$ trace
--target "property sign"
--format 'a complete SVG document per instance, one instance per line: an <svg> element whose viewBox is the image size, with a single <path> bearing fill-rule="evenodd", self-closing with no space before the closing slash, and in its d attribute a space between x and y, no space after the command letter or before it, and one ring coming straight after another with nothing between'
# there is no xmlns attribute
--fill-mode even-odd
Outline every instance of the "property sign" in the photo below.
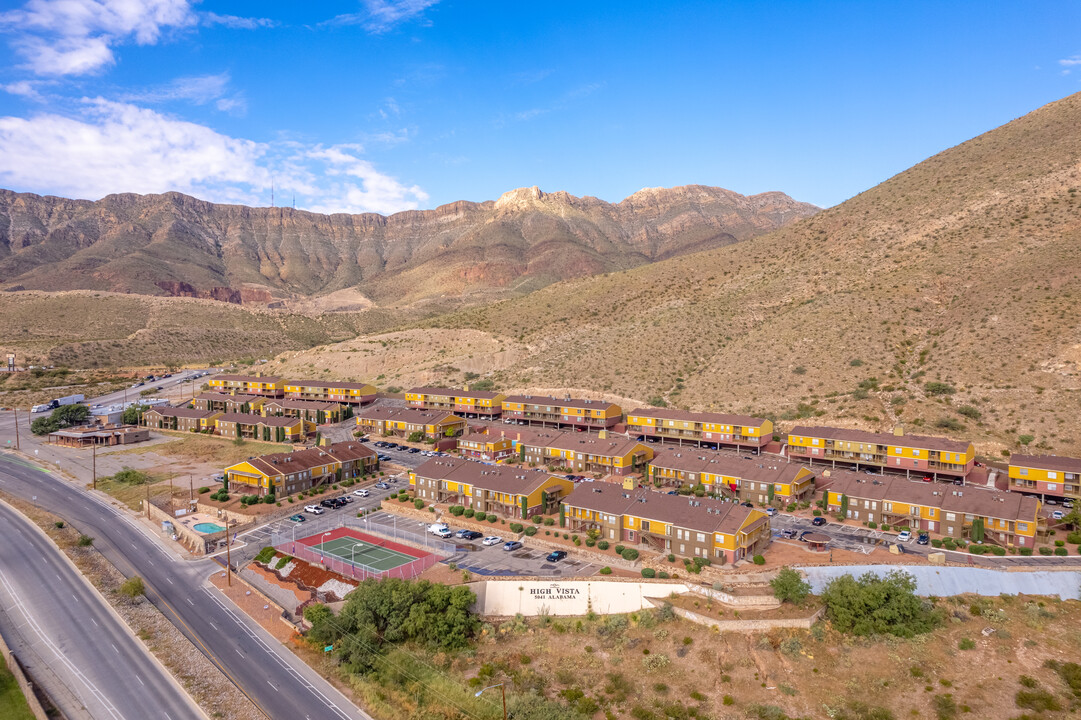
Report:
<svg viewBox="0 0 1081 720"><path fill-rule="evenodd" d="M15 372L16 355L13 353L8 353L7 358L7 368L8 372Z"/></svg>
<svg viewBox="0 0 1081 720"><path fill-rule="evenodd" d="M530 588L529 592L532 597L538 600L575 600L580 598L581 594L581 589L577 587L569 587L553 585L549 587L538 587Z"/></svg>

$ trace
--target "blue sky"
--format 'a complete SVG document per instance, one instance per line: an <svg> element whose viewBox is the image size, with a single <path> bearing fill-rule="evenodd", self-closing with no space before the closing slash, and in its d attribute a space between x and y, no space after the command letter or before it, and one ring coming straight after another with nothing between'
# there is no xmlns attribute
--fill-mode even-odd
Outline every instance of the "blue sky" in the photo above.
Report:
<svg viewBox="0 0 1081 720"><path fill-rule="evenodd" d="M181 191L214 201L268 205L273 181L278 202L329 213L429 208L459 199L482 201L530 184L616 202L644 187L707 184L747 194L777 189L825 207L841 202L921 160L1044 104L1081 90L1081 3L1075 2L704 2L700 3L582 2L515 3L424 0L323 0L314 3L163 0L34 0L0 3L0 186L16 190L95 199L110 193Z"/></svg>

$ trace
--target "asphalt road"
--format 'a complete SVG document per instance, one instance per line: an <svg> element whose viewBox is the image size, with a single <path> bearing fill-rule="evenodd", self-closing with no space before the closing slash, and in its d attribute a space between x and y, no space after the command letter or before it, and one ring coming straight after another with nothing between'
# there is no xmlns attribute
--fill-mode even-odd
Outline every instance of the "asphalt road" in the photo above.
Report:
<svg viewBox="0 0 1081 720"><path fill-rule="evenodd" d="M181 720L206 717L115 615L101 596L66 559L58 548L29 521L6 504L0 503L0 534L5 540L0 569L0 600L5 611L0 623L8 643L66 716L73 718Z"/></svg>
<svg viewBox="0 0 1081 720"><path fill-rule="evenodd" d="M250 623L229 608L230 602L204 582L217 565L212 560L182 561L162 548L146 529L108 504L75 488L72 484L6 453L0 455L0 489L32 502L60 516L82 532L95 538L95 545L124 575L140 575L147 585L147 597L270 718L284 720L340 720L352 718L371 720L321 677L254 623Z"/></svg>

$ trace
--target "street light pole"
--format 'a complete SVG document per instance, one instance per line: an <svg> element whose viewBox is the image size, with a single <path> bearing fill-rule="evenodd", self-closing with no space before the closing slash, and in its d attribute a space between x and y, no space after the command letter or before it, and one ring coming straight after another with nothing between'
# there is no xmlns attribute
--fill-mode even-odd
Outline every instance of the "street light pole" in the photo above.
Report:
<svg viewBox="0 0 1081 720"><path fill-rule="evenodd" d="M14 409L15 431L15 439L16 451L20 450L19 437L18 414L18 410L16 406Z"/></svg>
<svg viewBox="0 0 1081 720"><path fill-rule="evenodd" d="M231 543L231 537L229 529L227 512L226 511L225 516L227 544L227 585L231 587Z"/></svg>
<svg viewBox="0 0 1081 720"><path fill-rule="evenodd" d="M475 697L479 697L485 690L500 687L502 692L503 714L504 720L507 720L507 714L505 692L505 683L500 683L498 684L486 687L479 690L475 693Z"/></svg>
<svg viewBox="0 0 1081 720"><path fill-rule="evenodd" d="M92 444L92 479L93 489L96 490L96 444Z"/></svg>
<svg viewBox="0 0 1081 720"><path fill-rule="evenodd" d="M325 565L325 548L324 550L325 542L325 537L331 534L331 530L323 533L321 537L320 548L320 553Z"/></svg>

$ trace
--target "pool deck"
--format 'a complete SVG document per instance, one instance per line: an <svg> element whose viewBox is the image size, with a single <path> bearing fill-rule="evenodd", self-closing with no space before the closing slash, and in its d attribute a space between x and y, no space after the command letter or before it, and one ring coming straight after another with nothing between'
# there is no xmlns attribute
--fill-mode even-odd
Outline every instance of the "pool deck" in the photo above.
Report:
<svg viewBox="0 0 1081 720"><path fill-rule="evenodd" d="M174 525L181 525L195 532L205 535L211 534L225 529L224 520L212 517L204 513L197 512L181 516L173 519ZM218 526L219 530L208 532L204 532L195 528L195 526L203 523L212 524Z"/></svg>

